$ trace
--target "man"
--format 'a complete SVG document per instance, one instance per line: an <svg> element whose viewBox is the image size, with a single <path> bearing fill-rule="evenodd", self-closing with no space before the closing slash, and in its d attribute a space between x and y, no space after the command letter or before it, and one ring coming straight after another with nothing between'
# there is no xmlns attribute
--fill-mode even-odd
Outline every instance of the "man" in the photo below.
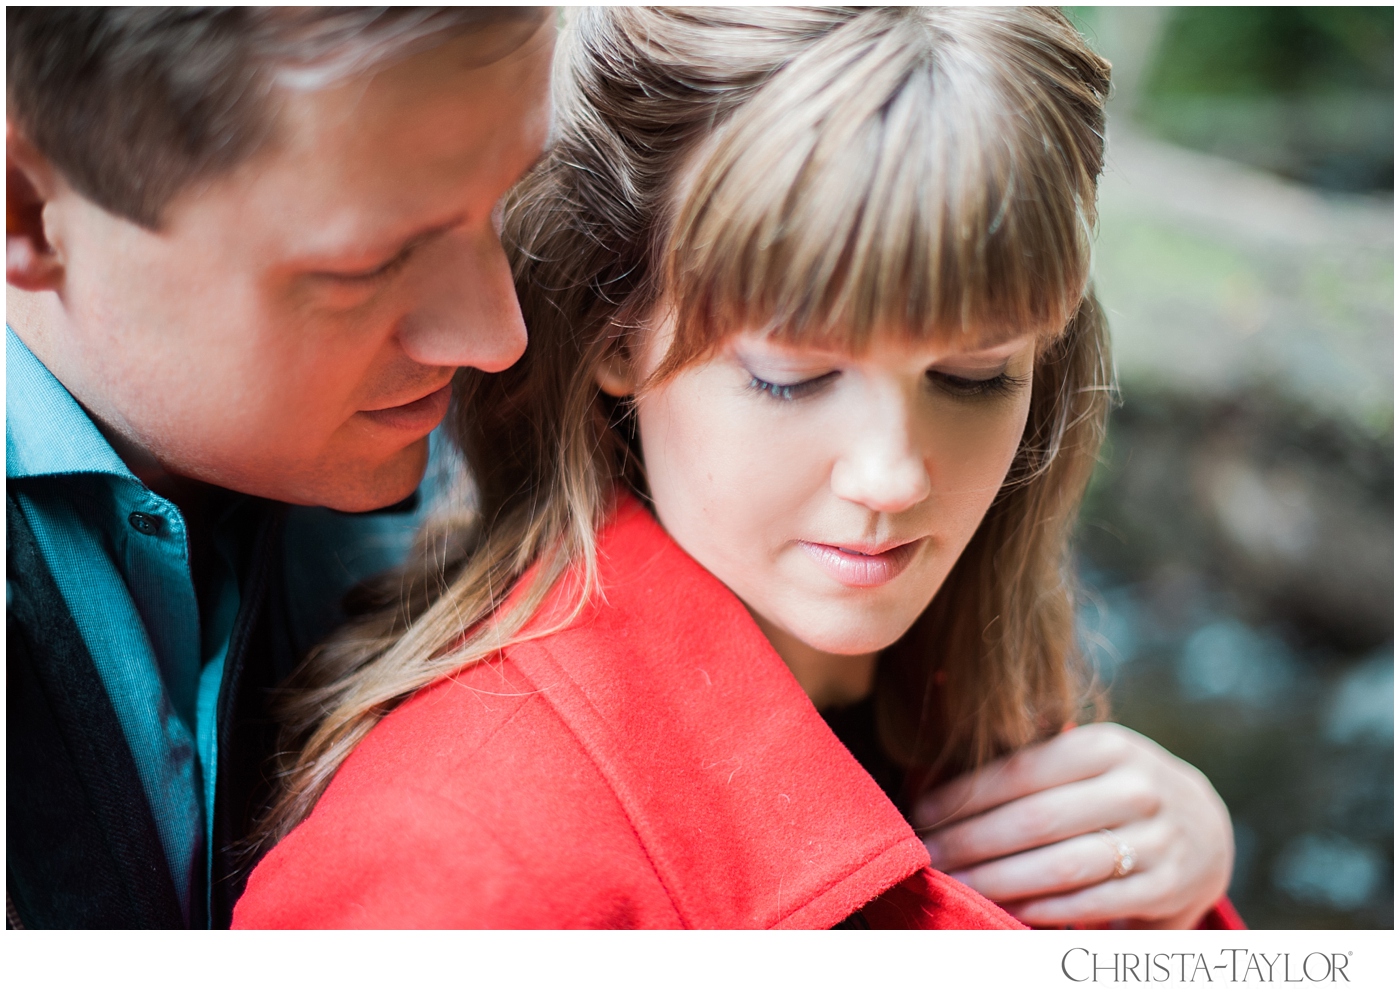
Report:
<svg viewBox="0 0 1400 997"><path fill-rule="evenodd" d="M226 927L249 863L236 849L266 797L273 741L266 693L334 621L336 599L359 574L391 562L427 458L427 436L444 415L456 369L502 370L521 356L526 338L497 231L496 202L539 153L545 137L552 17L537 9L10 8L7 13L7 915L11 927Z"/></svg>

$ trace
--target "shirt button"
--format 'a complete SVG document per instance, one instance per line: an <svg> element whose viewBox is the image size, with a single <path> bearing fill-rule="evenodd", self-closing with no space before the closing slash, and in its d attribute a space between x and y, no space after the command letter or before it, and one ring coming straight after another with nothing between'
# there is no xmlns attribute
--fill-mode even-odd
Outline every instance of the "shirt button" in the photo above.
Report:
<svg viewBox="0 0 1400 997"><path fill-rule="evenodd" d="M158 517L142 512L136 511L129 514L128 521L131 527L141 534L148 536L156 535L160 531L161 521Z"/></svg>

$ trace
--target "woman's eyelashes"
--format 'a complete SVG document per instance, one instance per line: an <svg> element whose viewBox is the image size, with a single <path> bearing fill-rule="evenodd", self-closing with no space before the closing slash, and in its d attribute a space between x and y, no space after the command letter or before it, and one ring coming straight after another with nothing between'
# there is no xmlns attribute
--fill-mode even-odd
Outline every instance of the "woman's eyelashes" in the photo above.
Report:
<svg viewBox="0 0 1400 997"><path fill-rule="evenodd" d="M1012 374L1005 369L989 375L956 374L931 368L924 373L928 385L934 390L958 399L973 399L1016 395L1029 381L1029 376ZM770 399L782 402L792 402L813 396L832 383L842 372L836 369L816 376L792 382L769 380L749 372L748 388Z"/></svg>
<svg viewBox="0 0 1400 997"><path fill-rule="evenodd" d="M990 376L970 376L931 369L925 373L927 378L939 390L958 398L975 398L1014 395L1029 382L1029 375L1014 375L1004 369Z"/></svg>
<svg viewBox="0 0 1400 997"><path fill-rule="evenodd" d="M831 382L839 375L840 371L831 371L820 375L791 383L781 383L765 380L750 372L749 389L779 401L794 401L812 395Z"/></svg>

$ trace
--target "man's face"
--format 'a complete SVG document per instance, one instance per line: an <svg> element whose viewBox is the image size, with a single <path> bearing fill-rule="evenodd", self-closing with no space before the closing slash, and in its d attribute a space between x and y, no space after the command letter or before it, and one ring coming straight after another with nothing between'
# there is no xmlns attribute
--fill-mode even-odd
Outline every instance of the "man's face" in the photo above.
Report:
<svg viewBox="0 0 1400 997"><path fill-rule="evenodd" d="M548 20L503 58L481 65L490 37L470 36L324 89L284 93L273 143L234 170L184 191L169 205L159 232L147 231L66 190L45 205L45 232L63 263L64 342L39 342L35 352L110 433L167 472L282 501L360 511L389 505L413 492L426 465L427 435L445 415L453 372L464 365L497 372L519 359L526 337L493 213L499 198L540 153L548 125L547 89L553 32Z"/></svg>

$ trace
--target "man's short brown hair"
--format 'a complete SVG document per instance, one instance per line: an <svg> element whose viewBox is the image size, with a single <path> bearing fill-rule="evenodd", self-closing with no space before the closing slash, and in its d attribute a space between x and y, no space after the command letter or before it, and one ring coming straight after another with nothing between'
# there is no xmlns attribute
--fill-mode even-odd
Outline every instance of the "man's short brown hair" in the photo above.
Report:
<svg viewBox="0 0 1400 997"><path fill-rule="evenodd" d="M168 201L193 181L226 171L252 154L271 133L270 94L280 72L292 70L300 80L331 79L483 27L511 20L539 21L544 12L539 8L459 7L413 8L192 8L8 7L7 12L7 113L77 191L107 210L155 230Z"/></svg>

